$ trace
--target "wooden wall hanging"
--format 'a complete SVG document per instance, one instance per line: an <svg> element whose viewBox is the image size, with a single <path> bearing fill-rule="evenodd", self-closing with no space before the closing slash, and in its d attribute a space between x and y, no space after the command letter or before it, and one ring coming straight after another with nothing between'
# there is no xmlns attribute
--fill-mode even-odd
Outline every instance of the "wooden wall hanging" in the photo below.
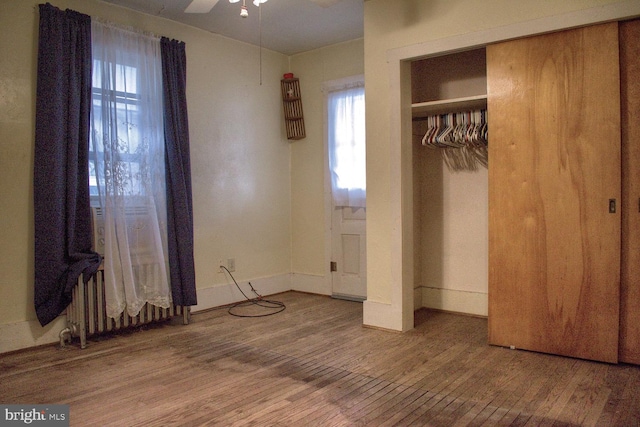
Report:
<svg viewBox="0 0 640 427"><path fill-rule="evenodd" d="M282 97L283 101L285 125L288 140L296 140L306 138L300 88L299 79L293 77L293 74L287 73L281 81Z"/></svg>

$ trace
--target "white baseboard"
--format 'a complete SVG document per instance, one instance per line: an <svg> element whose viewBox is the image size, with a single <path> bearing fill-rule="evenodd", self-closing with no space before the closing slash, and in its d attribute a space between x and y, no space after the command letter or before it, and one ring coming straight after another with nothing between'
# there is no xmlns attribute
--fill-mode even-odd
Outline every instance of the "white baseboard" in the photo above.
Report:
<svg viewBox="0 0 640 427"><path fill-rule="evenodd" d="M322 295L331 295L332 291L331 286L331 282L324 276L299 273L292 273L291 284L292 285L291 290Z"/></svg>
<svg viewBox="0 0 640 427"><path fill-rule="evenodd" d="M192 313L242 301L246 298L232 281L232 283L205 288L201 288L197 289L198 304L192 307ZM291 274L286 274L269 277L253 279L246 281L237 282L244 293L249 298L254 298L256 295L252 292L248 282L250 281L254 289L261 295L265 296L288 291L292 289L291 282Z"/></svg>
<svg viewBox="0 0 640 427"><path fill-rule="evenodd" d="M398 331L403 331L402 316L391 304L377 302L369 300L365 300L363 303L363 325L383 329Z"/></svg>
<svg viewBox="0 0 640 427"><path fill-rule="evenodd" d="M421 287L417 289L421 295L422 307L480 316L488 316L488 294L486 293L463 291L438 288Z"/></svg>
<svg viewBox="0 0 640 427"><path fill-rule="evenodd" d="M414 289L414 305L416 309L422 307L482 316L488 316L488 295L484 293L460 291L436 288L420 287ZM64 314L43 328L36 320L0 325L0 354L12 351L59 342L59 332L67 326ZM298 273L289 273L270 277L251 279L251 283L258 293L265 296L292 290L331 296L331 290L325 277ZM233 283L213 287L197 289L198 305L192 307L192 312L200 311L244 300L244 297ZM402 317L392 309L392 305L366 300L363 304L363 324L384 329L402 331L402 325L397 321ZM254 296L245 280L238 284L249 298Z"/></svg>
<svg viewBox="0 0 640 427"><path fill-rule="evenodd" d="M13 351L59 342L59 334L66 326L66 316L62 315L43 328L37 320L25 321L0 325L0 354ZM192 307L192 312L196 312L244 300L244 297L233 283L214 287L197 289L198 305ZM271 277L251 279L251 283L258 293L266 296L292 290L291 279L292 274L288 273ZM248 285L246 280L238 283L247 296L251 298L255 296ZM315 287L310 287L309 292L314 292ZM315 280L308 279L309 283Z"/></svg>
<svg viewBox="0 0 640 427"><path fill-rule="evenodd" d="M423 307L422 289L424 289L421 287L418 287L414 288L414 311L415 311Z"/></svg>
<svg viewBox="0 0 640 427"><path fill-rule="evenodd" d="M54 343L59 341L59 334L66 326L66 316L61 316L56 319L43 328L37 320L26 321L0 325L0 354L27 348Z"/></svg>

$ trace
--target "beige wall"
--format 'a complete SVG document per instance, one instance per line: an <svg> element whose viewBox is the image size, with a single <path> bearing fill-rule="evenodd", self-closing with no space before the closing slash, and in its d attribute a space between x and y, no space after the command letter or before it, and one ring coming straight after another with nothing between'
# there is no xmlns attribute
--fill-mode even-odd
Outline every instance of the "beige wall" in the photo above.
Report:
<svg viewBox="0 0 640 427"><path fill-rule="evenodd" d="M433 0L427 1L405 0L367 0L365 4L365 69L367 116L367 185L368 211L367 228L368 298L364 307L364 322L369 325L402 330L412 328L413 254L408 254L412 247L411 201L413 188L401 168L411 164L411 155L404 145L411 137L402 118L409 106L401 100L407 99L407 69L398 58L398 50L410 50L418 56L421 47L427 44L431 54L438 52L438 48L474 46L474 42L486 40L488 31L493 35L507 28L504 34L515 34L514 28L536 31L565 25L564 15L587 10L585 21L593 22L610 15L601 6L614 5L624 11L637 9L638 2L607 0L573 0L567 1L545 0ZM552 19L562 14L561 19Z"/></svg>
<svg viewBox="0 0 640 427"><path fill-rule="evenodd" d="M290 289L291 257L291 187L290 144L284 133L280 95L280 78L288 69L288 57L274 52L263 50L263 82L260 86L258 48L163 19L133 12L93 0L57 0L52 2L56 7L73 9L90 15L184 41L187 47L187 82L193 186L196 278L200 308L228 302L221 298L232 298L229 279L216 271L219 259L236 258L236 279L243 281L259 278L272 278L274 290ZM35 319L33 304L33 208L32 197L33 153L38 12L35 0L0 0L0 264L0 352L56 340L61 327L60 321L42 329ZM257 288L264 294L271 289ZM311 262L316 270L320 264Z"/></svg>
<svg viewBox="0 0 640 427"><path fill-rule="evenodd" d="M328 266L325 262L325 212L324 183L325 177L324 100L322 90L322 84L327 81L364 74L364 41L360 39L296 55L291 58L291 69L300 79L307 138L291 143L292 169L292 227L293 233L292 272L312 276L315 283L310 290L327 294L331 292L327 278ZM294 280L294 288L298 287Z"/></svg>

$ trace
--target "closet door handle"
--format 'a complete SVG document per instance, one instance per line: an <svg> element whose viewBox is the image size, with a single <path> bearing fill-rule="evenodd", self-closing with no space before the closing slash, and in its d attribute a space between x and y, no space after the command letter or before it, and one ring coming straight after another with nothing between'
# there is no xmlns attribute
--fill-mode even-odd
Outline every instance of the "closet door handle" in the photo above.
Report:
<svg viewBox="0 0 640 427"><path fill-rule="evenodd" d="M609 199L609 213L616 213L616 199Z"/></svg>

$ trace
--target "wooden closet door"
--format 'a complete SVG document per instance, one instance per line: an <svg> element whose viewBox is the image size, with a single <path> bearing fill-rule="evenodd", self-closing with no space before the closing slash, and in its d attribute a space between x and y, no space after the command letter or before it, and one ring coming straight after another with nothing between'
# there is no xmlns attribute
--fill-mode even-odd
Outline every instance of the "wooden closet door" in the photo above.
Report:
<svg viewBox="0 0 640 427"><path fill-rule="evenodd" d="M622 235L620 341L619 359L623 362L640 364L640 20L620 23L621 112L622 136Z"/></svg>
<svg viewBox="0 0 640 427"><path fill-rule="evenodd" d="M620 212L610 213L610 199L620 200L620 96L617 22L500 43L487 47L489 150L489 341L492 344L615 363L618 357L620 263Z"/></svg>

